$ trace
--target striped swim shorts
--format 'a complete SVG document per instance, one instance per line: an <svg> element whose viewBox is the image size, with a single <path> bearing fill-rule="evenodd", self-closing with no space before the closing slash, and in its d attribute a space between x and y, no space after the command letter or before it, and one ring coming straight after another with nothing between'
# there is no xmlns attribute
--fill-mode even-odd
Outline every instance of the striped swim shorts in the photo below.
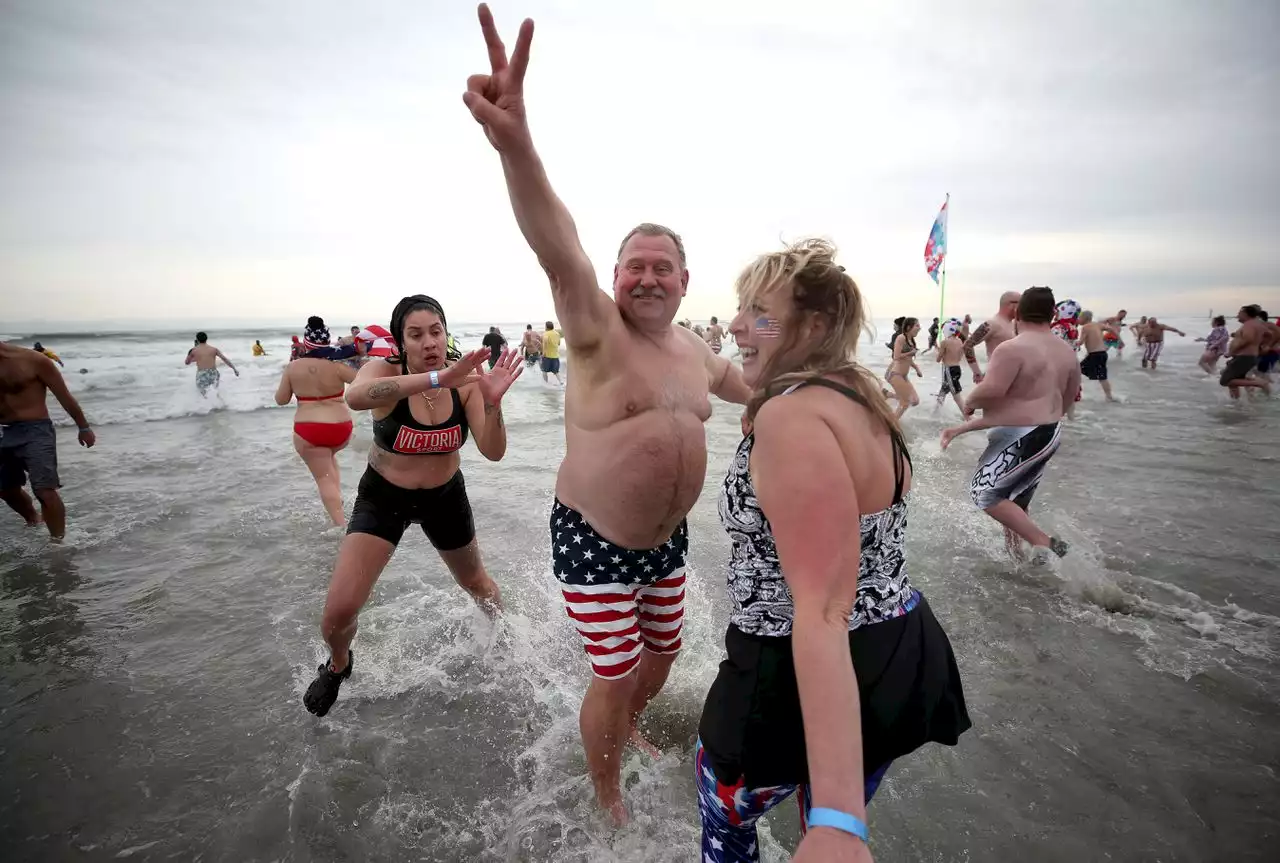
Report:
<svg viewBox="0 0 1280 863"><path fill-rule="evenodd" d="M550 520L554 572L561 585L567 613L581 636L595 676L605 679L621 679L638 665L642 648L658 654L674 654L680 649L685 587L685 559L688 548L687 522L682 522L667 542L653 549L640 550L623 548L598 535L579 513L555 499Z"/></svg>

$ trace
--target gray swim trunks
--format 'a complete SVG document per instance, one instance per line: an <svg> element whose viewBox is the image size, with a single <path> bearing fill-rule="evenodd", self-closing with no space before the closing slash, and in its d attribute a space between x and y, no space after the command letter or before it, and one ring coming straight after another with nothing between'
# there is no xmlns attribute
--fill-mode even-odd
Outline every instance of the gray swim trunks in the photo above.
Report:
<svg viewBox="0 0 1280 863"><path fill-rule="evenodd" d="M46 419L15 422L0 426L0 488L9 489L20 488L27 484L28 476L33 490L56 489L61 486L57 470L56 437L52 420Z"/></svg>
<svg viewBox="0 0 1280 863"><path fill-rule="evenodd" d="M203 396L207 391L210 387L217 388L219 384L220 372L216 368L212 369L201 369L196 372L196 385L199 391Z"/></svg>
<svg viewBox="0 0 1280 863"><path fill-rule="evenodd" d="M971 481L970 492L975 505L984 510L1004 500L1012 500L1023 509L1027 509L1049 461L1060 445L1061 435L1060 422L1031 427L994 427L988 433L988 445L980 459Z"/></svg>

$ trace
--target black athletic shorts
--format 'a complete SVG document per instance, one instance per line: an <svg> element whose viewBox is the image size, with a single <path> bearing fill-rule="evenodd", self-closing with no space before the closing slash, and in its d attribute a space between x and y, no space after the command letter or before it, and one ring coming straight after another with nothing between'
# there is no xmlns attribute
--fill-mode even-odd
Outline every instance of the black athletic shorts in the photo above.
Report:
<svg viewBox="0 0 1280 863"><path fill-rule="evenodd" d="M1108 352L1105 350L1088 353L1080 365L1082 375L1090 380L1099 381L1104 381L1108 380L1107 366Z"/></svg>
<svg viewBox="0 0 1280 863"><path fill-rule="evenodd" d="M466 547L475 537L473 517L461 469L442 485L427 489L404 489L388 481L369 466L359 483L358 494L346 533L362 533L377 536L396 546L409 524L417 521L434 547L442 552Z"/></svg>
<svg viewBox="0 0 1280 863"><path fill-rule="evenodd" d="M1248 373L1254 369L1258 362L1258 356L1241 355L1232 357L1226 364L1220 377L1220 386L1228 386L1234 381L1244 379Z"/></svg>
<svg viewBox="0 0 1280 863"><path fill-rule="evenodd" d="M961 392L961 366L948 366L943 368L942 385L938 395L941 397L950 394L957 394Z"/></svg>

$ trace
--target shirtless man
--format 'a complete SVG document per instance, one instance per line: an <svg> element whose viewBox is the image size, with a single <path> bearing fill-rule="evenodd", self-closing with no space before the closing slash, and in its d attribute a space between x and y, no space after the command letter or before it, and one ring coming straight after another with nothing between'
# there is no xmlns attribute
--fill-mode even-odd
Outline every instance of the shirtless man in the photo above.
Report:
<svg viewBox="0 0 1280 863"><path fill-rule="evenodd" d="M1127 310L1121 309L1115 315L1104 320L1101 324L1108 325L1113 329L1115 333L1114 337L1110 337L1104 338L1104 343L1109 347L1114 346L1117 350L1117 357L1121 359L1125 345L1121 335L1124 327L1124 320L1127 314Z"/></svg>
<svg viewBox="0 0 1280 863"><path fill-rule="evenodd" d="M601 291L569 211L554 193L530 137L522 91L533 31L533 21L524 20L509 62L487 6L480 5L479 15L491 66L490 73L470 76L463 100L499 154L517 223L549 278L554 303L566 339L574 346L574 373L568 381L565 404L566 454L558 473L550 522L553 562L571 620L582 636L594 673L580 711L580 729L597 800L617 824L627 819L620 788L621 753L629 737L639 743L636 718L663 686L680 645L688 514L702 489L707 457L704 424L711 414L710 393L742 405L750 396L739 369L715 354L692 331L673 324L689 279L682 242L670 228L642 223L623 238L614 269L613 298Z"/></svg>
<svg viewBox="0 0 1280 863"><path fill-rule="evenodd" d="M1091 311L1085 310L1081 315L1080 343L1085 347L1086 356L1080 364L1080 371L1084 377L1099 382L1108 402L1117 401L1113 396L1108 378L1107 365L1108 354L1107 343L1108 336L1118 337L1118 326L1107 321L1095 322Z"/></svg>
<svg viewBox="0 0 1280 863"><path fill-rule="evenodd" d="M1152 370L1156 369L1159 356L1163 348L1165 331L1173 331L1184 337L1185 333L1179 329L1158 323L1157 317L1149 317L1144 329L1143 339L1144 349L1141 363L1143 368L1147 368L1149 363Z"/></svg>
<svg viewBox="0 0 1280 863"><path fill-rule="evenodd" d="M1270 382L1272 371L1280 360L1280 326L1271 320L1267 312L1264 310L1259 312L1259 318L1268 325L1261 343L1256 373Z"/></svg>
<svg viewBox="0 0 1280 863"><path fill-rule="evenodd" d="M961 394L961 362L964 355L964 342L961 338L962 324L953 318L941 326L942 340L936 344L936 360L943 365L942 383L937 398L937 404L940 408L947 395L951 395L963 416L965 408Z"/></svg>
<svg viewBox="0 0 1280 863"><path fill-rule="evenodd" d="M1133 334L1137 341L1138 346L1143 346L1145 338L1145 332L1148 321L1147 316L1143 315L1140 319L1138 323L1129 326L1129 331Z"/></svg>
<svg viewBox="0 0 1280 863"><path fill-rule="evenodd" d="M1264 377L1256 379L1247 378L1248 373L1256 367L1263 346L1269 344L1271 327L1261 317L1261 308L1255 304L1241 307L1236 318L1243 326L1232 335L1228 351L1230 358L1220 377L1220 386L1228 387L1232 399L1239 399L1239 387L1259 388L1269 395L1270 391L1269 381Z"/></svg>
<svg viewBox="0 0 1280 863"><path fill-rule="evenodd" d="M75 398L71 395L60 372L51 360L42 354L0 341L0 497L32 527L44 520L52 541L60 542L65 534L65 508L59 493L55 431L46 407L46 392L50 391L77 425L80 445L94 447L96 438ZM40 501L41 513L37 514L24 488L29 478L35 497Z"/></svg>
<svg viewBox="0 0 1280 863"><path fill-rule="evenodd" d="M704 337L712 352L717 355L721 353L725 332L723 328L719 325L717 317L712 316L710 320L710 326L706 329Z"/></svg>
<svg viewBox="0 0 1280 863"><path fill-rule="evenodd" d="M1020 539L1028 541L1037 551L1037 559L1042 559L1046 548L1061 557L1067 553L1067 543L1050 536L1034 524L1026 512L1048 462L1060 444L1060 422L1073 406L1081 376L1073 348L1049 331L1056 306L1049 287L1031 287L1022 294L1017 309L1018 335L1000 345L991 355L985 380L972 390L967 400L967 414L982 409L982 419L963 429L990 427L987 447L972 478L970 489L973 502L1005 528L1007 548L1016 556L1021 557Z"/></svg>
<svg viewBox="0 0 1280 863"><path fill-rule="evenodd" d="M207 343L207 334L202 331L196 334L195 345L189 352L185 361L186 366L195 363L197 367L196 386L201 395L207 397L207 391L210 387L217 388L220 376L216 365L219 358L234 371L238 378L238 371L231 362L221 351Z"/></svg>
<svg viewBox="0 0 1280 863"><path fill-rule="evenodd" d="M521 348L521 353L527 365L532 366L541 359L542 345L542 338L540 334L533 330L532 324L528 324L522 337Z"/></svg>
<svg viewBox="0 0 1280 863"><path fill-rule="evenodd" d="M964 355L972 373L975 384L983 381L984 377L976 356L975 349L978 345L985 344L988 360L992 356L997 346L1015 336L1016 330L1014 323L1021 294L1015 291L1009 291L1001 295L998 311L994 316L978 326L964 341Z"/></svg>

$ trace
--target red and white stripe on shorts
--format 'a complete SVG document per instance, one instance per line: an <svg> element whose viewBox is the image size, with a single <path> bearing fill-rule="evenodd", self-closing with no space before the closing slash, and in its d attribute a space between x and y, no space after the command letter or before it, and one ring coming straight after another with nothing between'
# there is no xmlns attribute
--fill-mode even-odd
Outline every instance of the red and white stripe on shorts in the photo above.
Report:
<svg viewBox="0 0 1280 863"><path fill-rule="evenodd" d="M680 650L685 588L685 571L682 567L652 584L614 582L610 583L562 586L566 610L582 638L595 675L603 679L619 679L626 676L638 665L642 648L661 654L673 654Z"/></svg>

